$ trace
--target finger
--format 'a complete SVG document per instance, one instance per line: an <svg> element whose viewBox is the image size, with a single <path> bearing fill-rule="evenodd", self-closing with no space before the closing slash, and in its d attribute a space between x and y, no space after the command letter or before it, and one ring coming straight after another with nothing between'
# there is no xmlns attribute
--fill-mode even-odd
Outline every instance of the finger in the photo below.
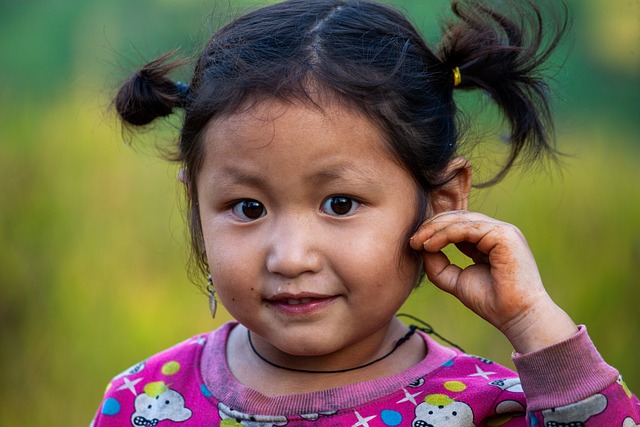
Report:
<svg viewBox="0 0 640 427"><path fill-rule="evenodd" d="M424 250L435 253L441 250L450 244L460 244L465 243L467 248L470 245L474 247L474 250L479 250L476 246L485 235L490 232L491 228L482 223L466 221L464 222L445 222L431 225L433 228L431 236L424 241L423 246Z"/></svg>
<svg viewBox="0 0 640 427"><path fill-rule="evenodd" d="M426 251L433 252L439 251L451 243L457 244L464 243L471 244L481 253L487 255L497 246L501 244L511 246L508 242L522 243L518 229L508 224L495 221L490 222L482 221L471 221L469 222L457 222L445 224L437 230L424 242L423 246Z"/></svg>
<svg viewBox="0 0 640 427"><path fill-rule="evenodd" d="M454 294L459 277L462 269L454 264L452 264L448 258L443 252L429 253L424 252L424 257L425 273L430 281L439 288L449 293Z"/></svg>
<svg viewBox="0 0 640 427"><path fill-rule="evenodd" d="M425 220L411 238L411 240L424 240L431 236L435 230L439 229L451 223L481 221L501 223L498 221L485 215L475 212L471 212L463 210L457 210L453 211L448 211L439 213Z"/></svg>
<svg viewBox="0 0 640 427"><path fill-rule="evenodd" d="M440 223L464 222L471 221L493 221L500 222L493 218L477 212L473 212L464 210L455 210L449 211L441 212L433 216L426 220L424 224L428 226L432 224L434 225Z"/></svg>
<svg viewBox="0 0 640 427"><path fill-rule="evenodd" d="M428 239L440 228L445 224L455 221L455 218L462 218L464 214L468 214L468 211L450 211L442 212L431 217L424 221L410 239L409 243L412 248L416 250L422 250L424 241Z"/></svg>
<svg viewBox="0 0 640 427"><path fill-rule="evenodd" d="M455 244L458 249L466 256L472 259L474 263L479 264L489 264L489 256L485 254L478 250L474 244L467 242L461 242Z"/></svg>

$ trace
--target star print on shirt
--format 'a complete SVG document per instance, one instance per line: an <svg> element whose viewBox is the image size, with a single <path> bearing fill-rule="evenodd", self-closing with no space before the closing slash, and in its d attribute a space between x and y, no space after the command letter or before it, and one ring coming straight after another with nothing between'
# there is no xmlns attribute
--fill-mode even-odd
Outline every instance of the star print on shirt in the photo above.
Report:
<svg viewBox="0 0 640 427"><path fill-rule="evenodd" d="M352 427L369 427L369 426L368 422L376 417L375 415L368 417L364 418L357 412L359 411L354 411L357 418L358 418L358 422L352 425Z"/></svg>
<svg viewBox="0 0 640 427"><path fill-rule="evenodd" d="M144 378L139 378L132 381L131 381L126 377L122 380L124 380L124 384L117 389L119 391L127 389L131 391L135 397L136 395L137 397L137 392L135 388L135 385L139 383Z"/></svg>
<svg viewBox="0 0 640 427"><path fill-rule="evenodd" d="M495 372L492 372L484 371L477 365L475 365L476 369L477 372L473 374L469 374L468 376L477 376L481 377L488 380L490 375L495 375Z"/></svg>
<svg viewBox="0 0 640 427"><path fill-rule="evenodd" d="M417 406L417 403L415 399L418 395L422 394L422 392L418 392L414 394L411 394L408 390L403 388L404 394L405 392L405 397L397 402L395 403L401 403L409 401L415 405L413 406Z"/></svg>

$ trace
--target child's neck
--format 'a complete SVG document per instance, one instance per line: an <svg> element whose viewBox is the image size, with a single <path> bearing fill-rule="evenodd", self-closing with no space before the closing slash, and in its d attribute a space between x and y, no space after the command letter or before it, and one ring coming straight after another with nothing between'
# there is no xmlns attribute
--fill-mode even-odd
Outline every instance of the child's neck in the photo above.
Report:
<svg viewBox="0 0 640 427"><path fill-rule="evenodd" d="M254 353L249 344L247 330L241 324L231 331L227 345L227 360L231 372L240 383L267 396L277 396L308 393L357 383L394 375L404 371L420 362L426 354L426 348L423 340L416 335L401 345L390 355L366 367L339 373L313 373L293 371L271 366ZM347 369L365 364L387 354L398 340L406 334L408 328L395 318L384 333L364 345L365 351L348 348L330 355L318 357L298 357L287 355L281 353L269 360L283 366L316 371ZM359 354L354 359L354 353Z"/></svg>

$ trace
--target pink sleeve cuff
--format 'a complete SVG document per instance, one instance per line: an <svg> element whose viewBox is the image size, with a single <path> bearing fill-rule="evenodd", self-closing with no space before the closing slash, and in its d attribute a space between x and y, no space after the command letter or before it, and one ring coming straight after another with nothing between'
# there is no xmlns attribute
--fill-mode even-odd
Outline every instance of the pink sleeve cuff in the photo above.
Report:
<svg viewBox="0 0 640 427"><path fill-rule="evenodd" d="M548 347L526 354L513 353L513 361L520 377L523 389L527 398L528 410L533 411L567 405L584 399L601 391L617 380L619 374L617 370L606 363L602 358L589 337L585 326L581 324L577 333L563 341Z"/></svg>

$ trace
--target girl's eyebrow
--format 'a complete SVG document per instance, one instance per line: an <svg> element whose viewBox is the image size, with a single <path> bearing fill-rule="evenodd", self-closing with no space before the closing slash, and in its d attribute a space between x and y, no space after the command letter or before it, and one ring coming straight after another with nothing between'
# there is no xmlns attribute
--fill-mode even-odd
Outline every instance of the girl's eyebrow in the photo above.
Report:
<svg viewBox="0 0 640 427"><path fill-rule="evenodd" d="M234 167L227 166L222 169L222 173L216 174L215 179L216 184L228 185L239 184L262 188L265 184L263 179L255 175L238 169Z"/></svg>
<svg viewBox="0 0 640 427"><path fill-rule="evenodd" d="M314 186L321 186L329 184L336 181L346 180L355 181L359 184L370 185L377 185L378 183L365 169L358 167L355 162L341 162L341 163L329 165L311 173L302 178ZM268 186L265 178L229 165L223 167L221 172L214 177L216 184L223 185L245 185L263 189Z"/></svg>
<svg viewBox="0 0 640 427"><path fill-rule="evenodd" d="M322 169L313 173L307 178L313 185L317 185L319 186L328 184L332 182L342 180L357 181L358 183L367 185L378 184L371 174L367 173L367 170L361 167L357 167L355 162L342 162L344 163L335 164Z"/></svg>
<svg viewBox="0 0 640 427"><path fill-rule="evenodd" d="M316 172L309 176L309 181L316 185L320 185L324 184L344 178L345 173L345 169L347 169L349 165L333 165Z"/></svg>

